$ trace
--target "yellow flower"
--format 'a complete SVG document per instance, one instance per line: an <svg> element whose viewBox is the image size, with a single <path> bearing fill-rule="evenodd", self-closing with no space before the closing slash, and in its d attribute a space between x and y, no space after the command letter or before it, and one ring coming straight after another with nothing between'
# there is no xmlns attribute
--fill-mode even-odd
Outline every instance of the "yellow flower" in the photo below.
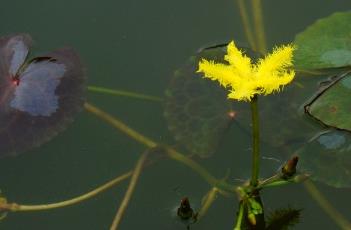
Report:
<svg viewBox="0 0 351 230"><path fill-rule="evenodd" d="M199 68L197 72L202 72L206 78L219 81L219 84L229 89L228 98L239 100L250 101L254 95L259 94L267 95L275 91L279 91L281 87L289 83L294 79L295 72L287 69L293 66L292 61L294 46L292 45L287 45L275 48L272 54L267 55L264 59L258 60L257 64L253 64L250 58L248 57L239 50L232 40L227 47L227 53L224 58L228 63L228 64L217 63L203 59L199 63Z"/></svg>

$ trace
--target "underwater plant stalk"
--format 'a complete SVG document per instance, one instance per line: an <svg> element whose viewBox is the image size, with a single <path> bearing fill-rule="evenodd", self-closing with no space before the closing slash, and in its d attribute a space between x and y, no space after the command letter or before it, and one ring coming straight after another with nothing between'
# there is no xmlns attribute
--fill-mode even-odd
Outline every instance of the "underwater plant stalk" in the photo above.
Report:
<svg viewBox="0 0 351 230"><path fill-rule="evenodd" d="M68 200L55 203L46 204L38 205L23 205L14 203L2 204L1 203L0 209L11 211L40 211L44 210L60 208L70 206L91 198L108 189L118 184L132 175L132 171L128 171L130 172L125 173L97 188L89 192L77 197Z"/></svg>
<svg viewBox="0 0 351 230"><path fill-rule="evenodd" d="M110 228L110 230L117 230L120 223L127 208L129 202L134 191L141 172L149 151L145 151L141 156L138 161L133 172L133 174L131 178L130 183L128 187L124 197L119 207L115 217Z"/></svg>
<svg viewBox="0 0 351 230"><path fill-rule="evenodd" d="M250 102L252 119L252 136L253 140L252 145L252 173L250 183L251 186L255 187L258 185L259 169L260 152L259 145L259 122L258 101L258 97L259 96L255 95Z"/></svg>
<svg viewBox="0 0 351 230"><path fill-rule="evenodd" d="M114 117L89 103L85 103L84 106L85 109L111 125L119 130L120 130L130 137L138 142L143 144L147 146L148 147L152 148L157 146L157 143L150 139L144 136L136 131L132 129L124 123L120 121Z"/></svg>
<svg viewBox="0 0 351 230"><path fill-rule="evenodd" d="M261 0L251 0L252 10L253 19L254 19L255 34L257 38L257 45L258 51L264 54L267 52L265 34L264 29L263 16L262 9Z"/></svg>
<svg viewBox="0 0 351 230"><path fill-rule="evenodd" d="M92 86L88 86L87 89L92 92L97 93L107 94L112 95L121 96L139 99L152 101L161 102L163 101L163 99L159 97L134 92L122 90L111 89L103 87Z"/></svg>
<svg viewBox="0 0 351 230"><path fill-rule="evenodd" d="M244 1L245 0L237 0L237 2L239 10L243 25L244 32L248 42L250 46L253 50L256 50L256 46L251 28L247 11Z"/></svg>
<svg viewBox="0 0 351 230"><path fill-rule="evenodd" d="M87 111L95 115L102 120L108 123L114 127L127 135L138 142L150 148L153 148L157 146L162 146L149 138L141 134L135 130L131 128L121 121L104 111L89 103L85 103L84 106ZM167 146L164 146L167 154L170 158L180 162L186 165L192 169L196 172L202 177L210 184L226 191L233 192L235 191L235 186L231 185L224 181L218 179L213 176L204 168L201 165L172 148Z"/></svg>
<svg viewBox="0 0 351 230"><path fill-rule="evenodd" d="M242 221L244 212L244 206L242 200L239 205L239 211L237 217L236 225L235 225L233 230L241 230Z"/></svg>
<svg viewBox="0 0 351 230"><path fill-rule="evenodd" d="M213 203L216 199L219 192L219 189L215 187L214 187L206 194L201 203L202 203L200 210L199 210L197 219L199 220L201 218L205 215Z"/></svg>
<svg viewBox="0 0 351 230"><path fill-rule="evenodd" d="M312 182L311 180L306 180L304 183L305 189L309 192L311 196L319 205L340 228L344 230L351 230L351 223L347 220L346 220L342 214L335 209L332 205L323 195Z"/></svg>

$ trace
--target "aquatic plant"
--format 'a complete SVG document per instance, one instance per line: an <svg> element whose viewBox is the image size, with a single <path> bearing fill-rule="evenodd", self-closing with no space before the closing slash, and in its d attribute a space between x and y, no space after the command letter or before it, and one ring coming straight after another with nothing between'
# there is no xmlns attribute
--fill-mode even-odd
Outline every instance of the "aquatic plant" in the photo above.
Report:
<svg viewBox="0 0 351 230"><path fill-rule="evenodd" d="M267 95L275 91L279 91L281 87L291 82L296 72L287 70L287 68L292 67L292 59L294 47L291 45L283 46L274 50L272 54L267 55L264 59L259 59L257 64L252 64L251 59L244 54L238 49L232 40L227 47L227 53L223 59L230 64L228 65L204 59L200 59L198 72L203 72L205 78L217 81L226 88L229 88L228 98L231 99L247 101L251 103L253 145L253 155L252 176L249 185L245 185L237 188L240 199L240 203L238 219L235 229L241 229L243 215L245 215L249 221L249 225L255 226L258 225L262 228L266 225L262 219L263 209L259 196L259 190L277 180L289 181L295 175L298 158L294 157L283 166L281 171L281 175L276 175L274 180L271 179L264 181L260 184L258 180L259 176L259 163L260 159L259 146L259 114L257 104L259 94ZM260 217L262 223L257 224L256 218ZM296 176L293 180L297 180Z"/></svg>
<svg viewBox="0 0 351 230"><path fill-rule="evenodd" d="M219 195L227 197L236 194L240 200L234 229L285 229L297 223L302 214L300 209L286 208L273 211L268 219L264 217L265 211L260 192L264 189L304 181L306 187L317 201L336 222L342 229L349 229L350 225L329 203L309 180L305 181L309 175L297 169L297 165L304 161L310 166L306 160L311 147L318 145L326 146L330 152L321 149L326 159L330 159L328 154L340 150L344 152L349 151L344 143L349 136L345 133L340 134L339 130L334 130L304 142L304 146L297 151L300 156L292 155L275 174L267 178L260 178L260 139L276 144L287 137L291 137L291 133L279 128L279 121L268 125L277 132L266 135L267 125L258 123L258 115L263 115L259 112L258 103L259 94L267 95L275 91L280 91L283 86L287 88L294 84L294 92L307 88L305 82L296 81L289 85L295 73L302 69L294 70L291 62L293 45L276 48L274 52L254 65L233 43L229 43L227 56L216 56L216 61L224 63L203 61L212 58L200 56L205 52L199 54L202 65L202 70L207 73L207 77L218 81L230 89L229 98L251 102L251 118L253 139L252 148L252 168L251 179L241 184L231 181L227 175L223 178L216 178L191 156L182 153L174 147L161 143L143 135L120 120L101 109L89 103L84 104L85 110L93 114L146 147L133 169L98 187L80 196L70 199L55 203L32 205L19 204L11 201L4 194L0 194L0 219L3 220L9 212L39 211L65 207L79 203L93 197L130 178L130 182L123 200L120 204L110 228L115 230L119 227L128 204L135 189L142 170L160 159L167 157L187 166L200 175L211 187L204 197L198 210L193 209L188 198L183 198L176 212L181 220L191 220L185 223L188 229L205 217L207 211ZM184 126L174 130L178 131L185 127L196 135L198 126L206 125L203 141L208 141L208 145L204 144L188 145L189 149L195 147L197 156L208 157L212 154L206 154L207 147L214 148L218 146L218 142L216 138L221 137L229 122L238 122L239 110L225 110L231 107L229 102L224 100L224 106L219 105L216 111L201 110L209 119L205 120L196 112L199 107L190 105L181 100L175 100L169 105L178 105L174 110L179 109L181 103L185 104L192 109L196 110L192 115L197 125L187 123L187 116L176 110L178 117L173 114L167 114L173 120L171 126L178 125L177 119L182 119ZM253 36L249 26L245 26L249 43L253 49L264 54L266 50L265 38L259 1L253 0L253 6L255 25L255 36ZM118 95L153 101L163 101L162 98L124 91L120 91L93 86L89 86L88 91L114 95ZM332 179L321 173L315 179L340 187L347 187L350 178L339 178L340 172L336 171ZM332 114L326 118L319 116L321 111L329 106L324 107L324 97L320 97L319 105L315 107L324 108L316 113L306 108L312 115L318 117L327 125L344 128L345 117L336 124L329 122ZM304 55L300 53L297 58L299 66L306 72L315 73L320 71L310 70L307 65L303 65ZM331 80L330 87L340 84L347 83L349 74L345 74L335 81ZM231 79L233 69L238 71L245 80L243 84L244 88L240 91L240 79L234 77L235 81ZM270 109L280 105L269 104L269 98L262 97L262 101ZM181 90L169 90L165 100L173 97L176 92L182 94ZM224 46L219 45L205 50L216 52ZM328 61L332 56L346 53L335 51L326 56ZM346 165L342 169L345 175L349 174L347 162L340 161ZM327 92L323 91L328 97L339 98L338 94L334 94L331 89L331 95ZM308 51L301 40L296 53L301 48ZM189 93L201 93L202 88L193 87L197 90ZM209 102L209 100L198 100L196 105ZM243 135L251 132L242 127ZM216 70L221 69L219 77L215 77ZM288 121L296 124L294 120L287 116ZM240 10L244 2L238 0ZM288 109L288 113L296 109L296 106ZM176 95L180 98L190 99L182 95ZM276 117L271 114L272 119L267 119L267 123ZM318 160L312 162L320 167ZM346 112L341 107L337 112ZM297 149L288 149L289 154ZM338 101L338 105L344 105L342 101ZM213 123L220 125L214 129ZM245 16L245 9L240 13ZM251 122L245 119L246 125ZM188 142L194 141L188 137ZM335 178L340 179L335 184ZM302 138L307 134L301 133ZM193 135L194 140L199 136ZM223 102L214 100L218 104ZM200 122L195 118L202 118ZM205 82L207 79L199 79ZM207 95L214 96L208 92ZM317 172L313 169L311 173ZM300 100L296 104L300 105ZM256 75L257 79L252 77Z"/></svg>

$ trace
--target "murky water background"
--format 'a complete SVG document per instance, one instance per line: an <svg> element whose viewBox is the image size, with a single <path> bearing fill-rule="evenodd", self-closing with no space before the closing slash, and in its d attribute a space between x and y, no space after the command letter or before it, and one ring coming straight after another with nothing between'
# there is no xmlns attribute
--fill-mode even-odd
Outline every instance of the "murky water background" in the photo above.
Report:
<svg viewBox="0 0 351 230"><path fill-rule="evenodd" d="M77 48L85 65L89 84L162 96L172 73L188 59L200 47L230 40L245 41L239 14L235 2L227 0L165 1L67 1L14 1L2 1L0 18L2 35L19 32L29 32L35 41L32 54L39 54L66 45ZM68 129L50 142L26 154L13 158L0 159L0 188L10 201L29 204L55 202L81 194L132 168L144 148L87 112L82 112ZM186 229L174 219L174 209L182 196L188 196L195 207L199 207L201 198L210 188L199 176L184 166L170 160L163 160L143 173L122 224L121 229ZM27 213L11 213L0 225L1 229L17 230L28 229L108 229L126 188L124 183L93 199L77 205L57 210ZM267 0L263 1L267 40L270 45L291 42L296 34L319 18L325 17L334 12L351 10L351 2L346 0L330 1L287 1ZM136 129L160 142L173 143L163 118L163 106L158 103L88 93L88 100L124 121ZM338 229L335 225L307 194L301 184L265 190L262 194L267 210L289 206L303 209L302 221L295 229ZM249 173L250 141L248 137L238 140L233 139L231 135L238 136L235 130L229 130L218 155L200 162L217 177L225 176L226 168L233 167L230 179L245 179ZM205 218L191 229L232 229L237 203L236 199L219 197ZM347 193L349 189L335 189L317 184L330 200L347 218L351 219ZM270 162L273 173L281 163ZM269 155L269 149L262 153ZM241 168L244 164L249 168Z"/></svg>

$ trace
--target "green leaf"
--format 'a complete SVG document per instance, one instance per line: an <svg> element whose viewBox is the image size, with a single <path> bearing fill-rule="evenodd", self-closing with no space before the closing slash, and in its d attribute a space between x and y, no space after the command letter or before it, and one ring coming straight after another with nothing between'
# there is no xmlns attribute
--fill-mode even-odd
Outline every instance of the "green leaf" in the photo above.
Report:
<svg viewBox="0 0 351 230"><path fill-rule="evenodd" d="M298 69L319 69L341 67L351 65L351 12L344 12L340 13L335 13L328 17L318 20L302 32L296 35L294 42L297 47L294 55L295 63L295 67Z"/></svg>
<svg viewBox="0 0 351 230"><path fill-rule="evenodd" d="M318 93L316 97L313 97L312 101L305 106L305 111L310 115L327 126L349 131L351 131L351 121L350 117L351 111L351 96L351 73L347 73L342 75L325 87Z"/></svg>

